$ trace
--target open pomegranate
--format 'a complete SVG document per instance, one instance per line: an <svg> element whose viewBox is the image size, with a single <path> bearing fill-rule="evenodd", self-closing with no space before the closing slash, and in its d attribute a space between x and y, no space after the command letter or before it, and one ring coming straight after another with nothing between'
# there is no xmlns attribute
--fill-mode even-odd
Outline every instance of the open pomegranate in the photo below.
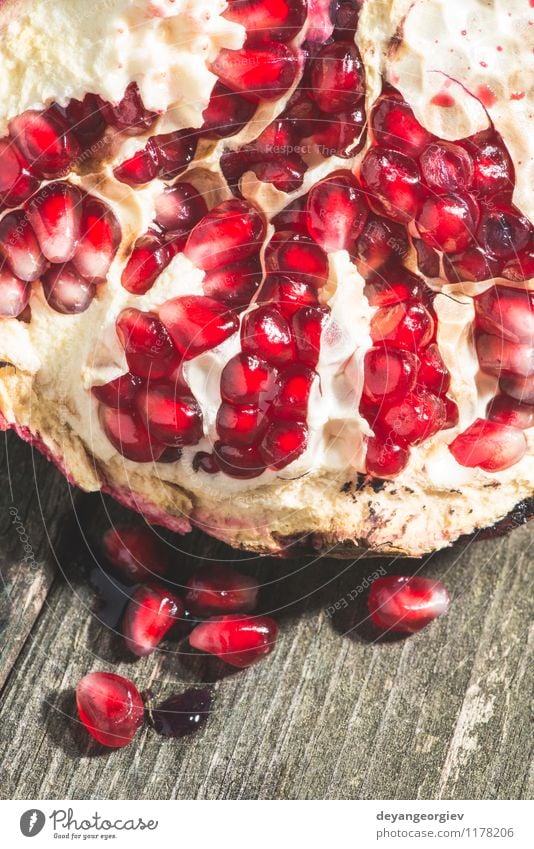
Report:
<svg viewBox="0 0 534 849"><path fill-rule="evenodd" d="M440 0L228 0L101 0L88 9L85 0L8 0L0 9L0 422L37 446L80 488L112 494L153 521L184 533L194 525L234 545L261 552L280 552L298 544L341 557L359 550L417 556L500 521L520 504L528 515L534 488L534 151L531 121L534 99L527 34L534 10L529 2L443 4Z"/></svg>

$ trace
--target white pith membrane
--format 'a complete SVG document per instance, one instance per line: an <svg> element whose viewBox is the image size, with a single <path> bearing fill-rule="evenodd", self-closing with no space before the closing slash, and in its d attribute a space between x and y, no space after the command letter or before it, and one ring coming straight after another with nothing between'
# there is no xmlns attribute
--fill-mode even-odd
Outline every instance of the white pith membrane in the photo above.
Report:
<svg viewBox="0 0 534 849"><path fill-rule="evenodd" d="M180 252L144 296L128 294L120 279L133 242L153 225L156 199L170 182L191 181L212 208L232 196L219 167L221 153L254 140L283 110L292 90L278 100L260 103L251 123L240 133L216 143L201 141L194 160L176 181L153 180L144 187L130 188L113 177L113 168L144 147L152 135L200 125L216 78L207 68L221 47L238 49L244 40L244 29L221 18L225 3L209 0L100 3L89 20L83 3L70 1L64 10L61 4L8 3L0 12L0 64L0 124L25 111L93 93L117 102L130 82L137 82L146 108L165 113L144 136L115 138L97 173L71 174L64 179L105 200L120 220L123 241L106 280L88 310L80 315L60 315L48 307L39 284L33 284L30 322L0 318L0 358L12 364L0 371L0 412L26 439L33 435L75 483L87 490L106 489L156 521L185 532L191 522L234 545L262 551L277 551L289 540L309 537L316 548L348 556L360 548L417 555L449 544L460 535L494 524L534 491L534 429L527 430L528 452L520 462L497 474L458 465L447 446L476 419L485 417L487 402L496 394L498 380L480 372L471 330L474 317L473 296L496 284L494 278L478 284L447 284L436 278L426 281L440 293L433 302L438 318L437 343L453 380L448 395L459 406L459 424L411 448L410 465L381 487L361 484L365 466L365 438L373 432L359 410L363 381L363 357L371 346L370 323L374 312L364 292L365 282L345 250L329 255L330 277L320 296L340 330L334 349L323 339L318 367L320 386L314 385L308 417L308 450L284 468L247 481L193 469L195 454L211 450L217 438L215 419L220 402L219 379L223 367L239 349L239 334L185 364L185 378L203 413L204 438L173 463L134 463L119 455L99 425L98 403L89 390L128 371L116 330L116 318L126 306L147 312L180 295L203 295L203 274ZM368 116L386 79L402 93L422 125L440 138L455 141L495 125L513 158L516 175L515 205L533 221L534 149L528 129L534 98L532 51L527 44L529 7L523 0L481 6L477 0L444 3L439 0L375 0L363 4L356 39L366 69ZM334 170L357 170L370 140L353 159L310 155L301 189L284 194L248 172L240 182L241 194L258 206L269 220ZM59 46L68 37L69 50L63 65L54 62L55 50L44 39L52 13ZM414 250L404 264L419 273ZM514 285L534 289L534 281Z"/></svg>

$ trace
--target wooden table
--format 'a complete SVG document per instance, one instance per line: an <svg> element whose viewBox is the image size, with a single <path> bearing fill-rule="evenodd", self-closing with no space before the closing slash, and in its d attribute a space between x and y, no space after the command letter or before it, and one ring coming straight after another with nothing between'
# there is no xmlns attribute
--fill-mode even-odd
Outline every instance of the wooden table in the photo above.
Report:
<svg viewBox="0 0 534 849"><path fill-rule="evenodd" d="M530 587L534 526L520 528L507 538L468 544L428 557L424 562L259 560L245 557L244 567L264 580L263 607L275 611L282 630L277 651L254 669L233 673L216 659L187 653L186 644L168 644L165 651L134 664L124 651L120 638L100 621L108 616L95 612L95 593L87 575L103 580L94 543L110 522L123 521L126 513L108 500L74 491L50 465L11 435L2 436L1 469L0 564L3 583L1 602L0 709L1 793L3 798L220 798L353 799L532 798L532 738L529 725L533 670L529 629L532 618ZM197 682L214 682L214 713L200 734L183 740L164 740L147 727L127 749L102 752L73 718L73 688L82 675L97 668L118 671L165 696ZM443 579L454 597L450 613L415 638L377 642L361 619L363 595L357 589L378 567L394 571L417 571ZM231 550L197 533L185 539L175 539L177 575L196 557L236 558Z"/></svg>

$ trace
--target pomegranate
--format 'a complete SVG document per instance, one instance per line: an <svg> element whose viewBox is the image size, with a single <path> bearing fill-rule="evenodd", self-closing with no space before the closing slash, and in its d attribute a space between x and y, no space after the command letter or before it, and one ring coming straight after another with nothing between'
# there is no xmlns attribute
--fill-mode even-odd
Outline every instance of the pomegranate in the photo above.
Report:
<svg viewBox="0 0 534 849"><path fill-rule="evenodd" d="M144 706L139 692L131 681L114 673L94 672L84 677L78 684L76 690L76 699L79 716L87 731L102 745L113 748L120 748L129 744L144 721Z"/></svg>
<svg viewBox="0 0 534 849"><path fill-rule="evenodd" d="M413 634L421 630L437 618L447 612L450 602L449 594L444 586L440 582L418 576L408 577L392 575L376 579L369 590L368 607L372 620L379 628L407 634Z"/></svg>
<svg viewBox="0 0 534 849"><path fill-rule="evenodd" d="M126 608L123 621L123 632L127 646L132 653L139 657L148 655L152 653L170 629L183 615L184 609L182 601L171 592L156 585L143 585L131 597Z"/></svg>
<svg viewBox="0 0 534 849"><path fill-rule="evenodd" d="M247 667L254 664L273 651L278 635L278 628L274 620L267 616L249 617L238 614L230 614L216 617L196 626L190 635L189 642L193 648L212 654L231 665L240 668Z"/></svg>

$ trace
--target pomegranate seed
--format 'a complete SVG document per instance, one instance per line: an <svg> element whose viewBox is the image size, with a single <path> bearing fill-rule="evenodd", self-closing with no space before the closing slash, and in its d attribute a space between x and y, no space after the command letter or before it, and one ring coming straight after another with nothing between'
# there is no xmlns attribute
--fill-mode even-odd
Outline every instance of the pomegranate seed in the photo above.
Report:
<svg viewBox="0 0 534 849"><path fill-rule="evenodd" d="M534 405L523 404L505 395L499 395L487 404L487 418L491 421L521 429L527 429L534 426Z"/></svg>
<svg viewBox="0 0 534 849"><path fill-rule="evenodd" d="M444 401L446 413L446 420L443 429L453 428L457 426L459 422L459 410L457 404L453 400L446 396L442 400Z"/></svg>
<svg viewBox="0 0 534 849"><path fill-rule="evenodd" d="M402 226L379 217L372 216L367 221L357 241L356 250L359 259L365 266L365 271L379 270L392 261L401 263L408 255L408 241L406 231Z"/></svg>
<svg viewBox="0 0 534 849"><path fill-rule="evenodd" d="M419 384L437 395L443 395L448 391L451 381L451 376L441 356L438 346L435 344L431 344L423 351L419 353L420 366L417 378Z"/></svg>
<svg viewBox="0 0 534 849"><path fill-rule="evenodd" d="M157 114L145 109L137 84L133 81L127 87L121 101L115 105L99 99L100 109L107 123L119 131L131 136L144 134L152 125L157 118Z"/></svg>
<svg viewBox="0 0 534 849"><path fill-rule="evenodd" d="M154 728L158 734L167 737L174 738L186 736L197 732L207 720L211 711L212 697L212 692L210 688L204 688L200 689L192 688L181 694L170 697L151 710L151 717Z"/></svg>
<svg viewBox="0 0 534 849"><path fill-rule="evenodd" d="M202 353L220 345L239 329L239 320L234 313L218 302L210 298L202 296L184 296L167 301L160 307L159 314L161 321L168 331L176 348L186 360L192 359Z"/></svg>
<svg viewBox="0 0 534 849"><path fill-rule="evenodd" d="M298 86L293 93L288 101L282 116L285 125L290 127L294 133L296 138L301 139L306 138L312 135L316 126L316 120L318 113L317 106L311 98L309 92Z"/></svg>
<svg viewBox="0 0 534 849"><path fill-rule="evenodd" d="M81 276L71 263L60 266L56 265L47 270L42 277L43 292L50 307L57 312L64 314L78 314L86 311L91 304L96 294L96 287Z"/></svg>
<svg viewBox="0 0 534 849"><path fill-rule="evenodd" d="M275 42L269 42L259 47L245 47L240 50L221 49L211 69L225 86L244 95L250 99L259 100L275 100L282 96L294 83L299 70L299 59L296 53L284 44Z"/></svg>
<svg viewBox="0 0 534 849"><path fill-rule="evenodd" d="M414 389L416 383L419 364L419 358L413 353L390 350L384 347L371 348L366 354L364 362L364 395L372 402L379 403L385 398L392 398L403 397Z"/></svg>
<svg viewBox="0 0 534 849"><path fill-rule="evenodd" d="M121 227L114 213L106 203L90 195L86 195L83 199L80 228L80 238L72 261L74 266L83 277L91 282L105 281L121 241Z"/></svg>
<svg viewBox="0 0 534 849"><path fill-rule="evenodd" d="M265 234L265 223L263 217L255 207L245 201L231 200L222 203L213 209L195 226L189 236L184 253L198 267L208 271L223 267L228 264L243 261L258 251Z"/></svg>
<svg viewBox="0 0 534 849"><path fill-rule="evenodd" d="M254 405L243 405L239 406L223 402L219 408L216 421L217 432L221 440L225 443L238 446L248 446L256 444L262 437L266 427L266 423L263 413Z"/></svg>
<svg viewBox="0 0 534 849"><path fill-rule="evenodd" d="M169 249L159 234L153 231L149 231L135 242L134 248L122 273L121 282L123 288L133 294L142 295L149 291L159 276L169 263L170 259Z"/></svg>
<svg viewBox="0 0 534 849"><path fill-rule="evenodd" d="M72 259L75 253L81 233L82 194L76 187L64 182L55 182L43 187L31 200L27 206L28 219L34 231L43 254L51 263L65 263Z"/></svg>
<svg viewBox="0 0 534 849"><path fill-rule="evenodd" d="M289 193L296 191L302 186L304 175L306 173L308 166L299 154L289 154L276 160L264 161L251 165L245 169L250 170L254 172L256 176L260 181L272 184L278 191Z"/></svg>
<svg viewBox="0 0 534 849"><path fill-rule="evenodd" d="M219 442L214 445L215 456L214 461L218 468L229 476L238 479L251 479L260 476L265 470L265 465L256 448L232 445L226 445Z"/></svg>
<svg viewBox="0 0 534 849"><path fill-rule="evenodd" d="M7 267L0 267L0 317L17 317L25 310L29 302L31 293L31 288L29 284L19 279L12 274Z"/></svg>
<svg viewBox="0 0 534 849"><path fill-rule="evenodd" d="M356 241L363 231L368 215L368 207L358 182L350 172L336 172L315 186L309 194L307 208L307 225L310 234L326 252L341 250L354 252Z"/></svg>
<svg viewBox="0 0 534 849"><path fill-rule="evenodd" d="M156 199L155 208L156 213L155 218L156 223L165 231L188 231L200 221L208 212L207 203L191 183L179 182L165 189L161 195Z"/></svg>
<svg viewBox="0 0 534 849"><path fill-rule="evenodd" d="M70 131L67 123L55 109L49 109L43 112L30 110L11 120L9 124L10 134L22 155L36 175L43 178L50 179L65 175L71 168L80 154L80 147L75 137Z"/></svg>
<svg viewBox="0 0 534 849"><path fill-rule="evenodd" d="M109 563L117 569L129 580L135 583L139 583L155 577L162 577L167 573L169 566L169 560L165 548L154 532L145 527L125 526L121 526L108 529L103 537L102 544L105 556Z"/></svg>
<svg viewBox="0 0 534 849"><path fill-rule="evenodd" d="M136 407L138 412L152 436L158 441L166 445L177 446L193 445L199 442L203 435L203 422L201 410L195 399L191 396L183 396L177 395L174 387L162 384L156 385L149 384L138 393L136 399Z"/></svg>
<svg viewBox="0 0 534 849"><path fill-rule="evenodd" d="M483 211L479 231L480 241L487 252L500 259L513 258L528 245L531 233L531 225L527 218L519 213L517 209L506 206L499 202L488 206Z"/></svg>
<svg viewBox="0 0 534 849"><path fill-rule="evenodd" d="M216 614L249 613L255 609L257 603L258 585L256 580L225 565L216 563L210 563L195 572L188 582L185 603L188 611L198 616L208 616Z"/></svg>
<svg viewBox="0 0 534 849"><path fill-rule="evenodd" d="M180 358L173 345L166 328L154 314L142 312L128 307L119 314L116 325L117 333L124 349L130 371L135 375L145 378L159 379L170 376L178 364Z"/></svg>
<svg viewBox="0 0 534 849"><path fill-rule="evenodd" d="M409 106L395 93L388 93L381 96L377 101L371 115L371 125L374 136L377 143L398 150L411 156L419 156L425 148L429 146L433 139L432 135L418 122Z"/></svg>
<svg viewBox="0 0 534 849"><path fill-rule="evenodd" d="M308 0L308 11L307 42L314 48L327 42L332 36L334 25L331 15L332 4L332 0Z"/></svg>
<svg viewBox="0 0 534 849"><path fill-rule="evenodd" d="M458 145L443 141L435 141L427 147L420 157L420 164L422 176L429 187L437 191L455 192L468 190L472 185L474 177L474 170L472 161L466 150Z"/></svg>
<svg viewBox="0 0 534 849"><path fill-rule="evenodd" d="M82 101L71 99L66 108L62 110L69 124L70 128L83 148L86 149L102 138L106 128L106 124L100 110L97 96L93 94L87 94Z"/></svg>
<svg viewBox="0 0 534 849"><path fill-rule="evenodd" d="M141 587L133 594L128 603L123 620L122 629L128 649L134 654L139 657L147 656L153 652L171 628L183 616L184 608L181 599L166 589L153 584L149 584Z"/></svg>
<svg viewBox="0 0 534 849"><path fill-rule="evenodd" d="M368 200L374 211L402 223L407 223L416 216L422 201L422 188L418 165L413 159L397 151L376 147L368 151L361 165L361 181L368 194Z"/></svg>
<svg viewBox="0 0 534 849"><path fill-rule="evenodd" d="M28 165L13 143L9 138L0 139L0 205L10 208L17 207L29 198L39 187L39 181L30 173Z"/></svg>
<svg viewBox="0 0 534 849"><path fill-rule="evenodd" d="M488 334L478 334L476 340L476 346L480 367L484 371L499 377L503 374L509 374L527 377L534 375L534 349L532 345L514 343Z"/></svg>
<svg viewBox="0 0 534 849"><path fill-rule="evenodd" d="M408 634L417 633L433 621L447 612L450 604L450 597L446 588L440 582L416 576L410 577L390 575L375 580L370 588L368 599L368 608L373 622L381 629Z"/></svg>
<svg viewBox="0 0 534 849"><path fill-rule="evenodd" d="M290 231L305 236L309 236L306 223L306 213L305 209L306 201L306 197L302 197L297 199L286 207L276 216L270 221L276 231Z"/></svg>
<svg viewBox="0 0 534 849"><path fill-rule="evenodd" d="M335 121L332 121L332 116L324 115L318 116L315 123L315 127L310 135L315 147L320 155L325 158L336 156L343 158L349 158L355 155L362 148L365 141L365 135L363 131L366 123L365 110L360 106L352 112L336 114Z"/></svg>
<svg viewBox="0 0 534 849"><path fill-rule="evenodd" d="M275 233L266 250L265 259L267 271L289 276L293 280L311 285L317 288L323 287L329 276L328 258L324 250L308 237L288 231L280 231Z"/></svg>
<svg viewBox="0 0 534 849"><path fill-rule="evenodd" d="M474 215L472 199L458 194L447 193L442 195L430 197L425 201L416 219L416 227L423 241L432 247L447 253L457 253L467 249L474 239L477 222L476 207Z"/></svg>
<svg viewBox="0 0 534 849"><path fill-rule="evenodd" d="M306 366L299 364L295 364L287 368L278 376L275 399L270 411L270 416L278 420L293 421L306 420L308 412L308 404L312 386L317 376L316 372Z"/></svg>
<svg viewBox="0 0 534 849"><path fill-rule="evenodd" d="M398 445L389 440L385 441L379 437L371 437L367 443L366 466L367 473L374 477L382 479L392 478L399 474L407 465L409 460L409 450Z"/></svg>
<svg viewBox="0 0 534 849"><path fill-rule="evenodd" d="M200 133L208 139L217 139L229 137L237 133L250 122L256 110L256 104L237 94L226 87L218 80L212 91L210 101L203 113L203 123Z"/></svg>
<svg viewBox="0 0 534 849"><path fill-rule="evenodd" d="M379 309L372 318L371 325L371 335L374 343L384 343L389 346L409 351L415 351L426 346L432 339L434 331L434 321L430 313L419 301L409 300L393 306Z"/></svg>
<svg viewBox="0 0 534 849"><path fill-rule="evenodd" d="M245 668L257 662L274 650L278 634L278 627L275 621L267 616L249 617L238 614L230 614L212 619L195 627L189 637L189 642L193 648L212 654L231 665L240 668Z"/></svg>
<svg viewBox="0 0 534 849"><path fill-rule="evenodd" d="M226 19L245 27L247 34L247 45L270 40L278 42L291 42L302 28L306 20L307 14L307 0L251 0L230 0L229 6L223 14Z"/></svg>
<svg viewBox="0 0 534 849"><path fill-rule="evenodd" d="M499 382L499 386L502 392L514 399L529 404L534 405L534 377L506 376L502 376Z"/></svg>
<svg viewBox="0 0 534 849"><path fill-rule="evenodd" d="M137 462L157 462L163 453L165 446L154 441L149 434L141 420L135 413L102 406L100 410L100 421L107 438L119 453L127 459Z"/></svg>
<svg viewBox="0 0 534 849"><path fill-rule="evenodd" d="M198 138L190 128L170 133L153 136L149 143L154 146L159 167L159 178L166 180L173 179L181 174L193 159L197 148Z"/></svg>
<svg viewBox="0 0 534 849"><path fill-rule="evenodd" d="M507 279L514 282L523 282L534 277L534 248L530 247L519 253L517 257L508 261L505 265L502 271L502 276ZM530 241L532 242L532 237Z"/></svg>
<svg viewBox="0 0 534 849"><path fill-rule="evenodd" d="M288 364L294 360L296 353L295 344L289 324L280 311L273 306L260 306L245 316L241 329L241 344L244 352L266 359L270 363L277 365Z"/></svg>
<svg viewBox="0 0 534 849"><path fill-rule="evenodd" d="M409 300L423 300L427 291L424 280L401 266L396 266L392 268L388 267L381 273L372 273L368 276L365 292L371 306L388 307Z"/></svg>
<svg viewBox="0 0 534 849"><path fill-rule="evenodd" d="M414 238L413 240L417 255L418 269L427 277L434 278L440 276L440 259L439 254L428 245L421 239ZM444 257L446 263L449 258Z"/></svg>
<svg viewBox="0 0 534 849"><path fill-rule="evenodd" d="M281 277L270 274L266 279L260 293L259 301L263 304L273 303L286 319L291 319L298 309L304 306L310 306L317 305L317 291L314 287L288 277Z"/></svg>
<svg viewBox="0 0 534 849"><path fill-rule="evenodd" d="M404 445L417 445L434 435L443 428L446 418L446 412L443 400L424 389L419 389L414 392L408 394L402 399L393 403L388 409L380 412L380 428L387 429L398 444Z"/></svg>
<svg viewBox="0 0 534 849"><path fill-rule="evenodd" d="M260 454L266 466L276 470L281 470L301 456L307 448L308 442L308 428L304 422L296 421L275 421L269 427L260 446Z"/></svg>
<svg viewBox="0 0 534 849"><path fill-rule="evenodd" d="M358 49L353 42L343 42L339 41L325 46L313 60L311 68L311 96L322 111L328 114L333 114L339 112L348 112L354 109L365 93L365 72Z"/></svg>
<svg viewBox="0 0 534 849"><path fill-rule="evenodd" d="M447 278L451 283L469 281L477 282L493 278L499 275L499 263L490 256L485 253L478 247L471 247L461 254L444 257L444 268Z"/></svg>
<svg viewBox="0 0 534 849"><path fill-rule="evenodd" d="M48 266L46 259L42 255L35 234L24 211L19 210L6 214L0 222L0 259L3 259L9 268L17 278L26 282L32 282L40 278Z"/></svg>
<svg viewBox="0 0 534 849"><path fill-rule="evenodd" d="M353 39L357 27L360 9L362 4L362 0L343 0L343 2L338 2L333 18L335 27L333 37L336 40L344 40L348 38Z"/></svg>
<svg viewBox="0 0 534 849"><path fill-rule="evenodd" d="M296 311L293 317L292 324L299 360L312 368L316 367L319 359L322 335L330 320L330 312L328 307L303 307Z"/></svg>
<svg viewBox="0 0 534 849"><path fill-rule="evenodd" d="M534 344L534 293L529 291L509 288L501 286L493 286L475 298L476 319L478 327L489 333L515 343Z"/></svg>
<svg viewBox="0 0 534 849"><path fill-rule="evenodd" d="M154 144L150 141L145 148L138 150L129 158L113 169L113 173L116 179L121 182L131 186L143 185L151 181L157 177L159 173L159 165L158 152Z"/></svg>
<svg viewBox="0 0 534 849"><path fill-rule="evenodd" d="M140 694L132 682L121 676L112 673L94 672L84 677L78 684L76 690L77 709L81 720L89 733L102 745L113 748L119 748L129 744L144 721L144 707Z"/></svg>
<svg viewBox="0 0 534 849"><path fill-rule="evenodd" d="M206 452L197 452L193 458L192 467L195 472L202 471L208 474L214 474L219 473L220 469L214 456Z"/></svg>
<svg viewBox="0 0 534 849"><path fill-rule="evenodd" d="M515 183L514 166L502 140L492 129L480 133L467 139L465 143L473 161L474 171L474 186L478 194L485 195L491 195L502 192L507 192L511 195Z"/></svg>
<svg viewBox="0 0 534 849"><path fill-rule="evenodd" d="M489 472L497 472L507 469L519 462L526 453L527 445L524 433L519 429L495 422L484 420L479 418L453 441L449 448L455 459L460 465L468 467L478 467Z"/></svg>
<svg viewBox="0 0 534 849"><path fill-rule="evenodd" d="M130 373L127 373L106 384L92 387L91 391L95 398L106 406L112 407L116 409L133 409L136 394L142 383L141 379Z"/></svg>
<svg viewBox="0 0 534 849"><path fill-rule="evenodd" d="M238 309L247 306L251 301L261 282L263 274L259 257L253 257L243 262L226 266L206 273L202 283L204 292L209 297L225 303L229 307Z"/></svg>
<svg viewBox="0 0 534 849"><path fill-rule="evenodd" d="M235 356L227 363L222 372L220 389L222 399L228 403L241 405L256 404L262 400L272 398L274 393L274 385L278 371L268 364L267 361L257 356L245 353L240 353Z"/></svg>

